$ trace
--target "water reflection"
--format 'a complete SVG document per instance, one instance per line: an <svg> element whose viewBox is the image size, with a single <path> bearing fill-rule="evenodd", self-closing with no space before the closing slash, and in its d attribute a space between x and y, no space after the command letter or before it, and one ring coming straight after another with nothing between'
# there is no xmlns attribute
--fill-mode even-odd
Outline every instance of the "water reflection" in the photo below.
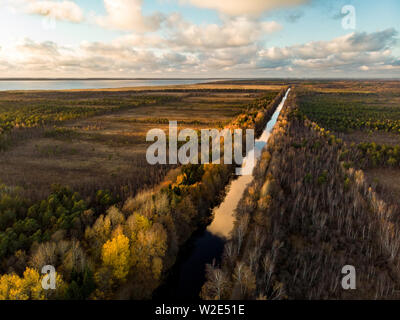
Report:
<svg viewBox="0 0 400 320"><path fill-rule="evenodd" d="M253 181L253 177L251 174L257 162L260 158L263 149L267 143L288 95L291 89L289 89L282 101L273 115L259 139L255 140L255 147L244 160L242 168L245 175L241 176L230 184L228 193L220 206L214 209L214 219L210 226L207 228L207 232L220 237L224 239L228 239L233 228L234 222L234 212L248 184L249 184ZM252 159L254 151L255 153L255 161L250 161L247 159Z"/></svg>
<svg viewBox="0 0 400 320"><path fill-rule="evenodd" d="M288 95L290 88L270 120L260 138L256 140L255 147L255 161L246 161L248 157L244 159L243 166L246 172L248 169L249 175L244 175L231 182L228 193L220 206L213 210L214 219L207 229L192 238L188 246L180 256L171 275L164 286L160 288L153 298L156 300L164 300L168 299L193 301L198 300L201 288L205 281L205 266L214 262L219 265L223 251L225 242L229 237L234 225L234 212L247 186L253 179L251 173L257 161L260 157L263 149L267 143L269 138Z"/></svg>

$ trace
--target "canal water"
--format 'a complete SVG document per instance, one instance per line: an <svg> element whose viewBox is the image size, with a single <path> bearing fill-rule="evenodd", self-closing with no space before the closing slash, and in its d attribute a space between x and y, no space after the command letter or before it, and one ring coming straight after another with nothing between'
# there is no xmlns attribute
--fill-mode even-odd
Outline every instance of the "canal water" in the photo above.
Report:
<svg viewBox="0 0 400 320"><path fill-rule="evenodd" d="M214 218L211 224L204 230L198 231L192 238L180 254L178 260L166 282L155 294L154 299L189 300L198 300L201 288L205 281L205 269L207 264L220 263L221 258L226 240L229 238L235 222L234 212L246 188L253 180L252 171L268 141L282 109L290 91L289 88L267 125L259 139L255 140L255 147L245 158L241 169L243 174L236 179L232 181L228 187L228 191L225 198L221 204L213 210L213 214ZM249 159L255 159L255 161L249 161Z"/></svg>

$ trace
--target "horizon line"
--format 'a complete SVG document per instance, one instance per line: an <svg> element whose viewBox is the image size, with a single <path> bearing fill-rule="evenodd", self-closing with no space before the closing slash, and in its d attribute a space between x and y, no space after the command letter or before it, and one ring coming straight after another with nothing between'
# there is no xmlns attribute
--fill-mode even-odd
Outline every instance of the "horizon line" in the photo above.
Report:
<svg viewBox="0 0 400 320"><path fill-rule="evenodd" d="M63 81L67 80L72 81L99 81L103 80L116 81L124 81L147 80L158 80L162 81L175 80L215 80L219 81L224 80L232 80L236 81L247 80L264 80L268 81L281 80L346 80L400 80L400 77L397 78L393 77L324 77L257 77L190 77L186 78L178 77L161 78L149 77L128 78L122 77L4 77L0 77L0 81Z"/></svg>

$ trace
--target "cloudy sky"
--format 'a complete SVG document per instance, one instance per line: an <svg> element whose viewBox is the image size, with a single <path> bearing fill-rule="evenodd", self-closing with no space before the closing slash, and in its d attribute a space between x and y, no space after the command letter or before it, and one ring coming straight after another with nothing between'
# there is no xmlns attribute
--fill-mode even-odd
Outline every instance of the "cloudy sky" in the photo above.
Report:
<svg viewBox="0 0 400 320"><path fill-rule="evenodd" d="M400 77L400 0L180 0L0 0L0 77L264 77ZM343 6L353 6L354 11L342 12Z"/></svg>

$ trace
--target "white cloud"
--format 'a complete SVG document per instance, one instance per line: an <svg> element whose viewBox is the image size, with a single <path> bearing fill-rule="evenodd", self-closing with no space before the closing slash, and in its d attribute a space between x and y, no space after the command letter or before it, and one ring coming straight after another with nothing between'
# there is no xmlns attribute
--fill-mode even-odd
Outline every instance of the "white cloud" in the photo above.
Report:
<svg viewBox="0 0 400 320"><path fill-rule="evenodd" d="M59 2L51 1L45 1L29 0L29 3L26 4L26 11L31 14L35 14L43 16L47 16L61 21L67 21L77 23L83 21L84 17L82 9L75 3L71 1L63 1Z"/></svg>
<svg viewBox="0 0 400 320"><path fill-rule="evenodd" d="M296 6L310 2L307 0L182 0L183 3L189 3L198 7L203 8L214 9L223 14L232 15L230 16L249 15L258 16L267 11L284 7Z"/></svg>
<svg viewBox="0 0 400 320"><path fill-rule="evenodd" d="M112 42L116 45L123 46L130 46L138 48L161 48L166 46L166 40L158 34L156 33L140 34L136 34L132 33L117 38Z"/></svg>
<svg viewBox="0 0 400 320"><path fill-rule="evenodd" d="M116 42L109 43L95 42L83 42L77 47L64 47L52 42L37 42L30 39L25 39L22 42L15 46L14 50L7 55L0 51L0 57L2 76L25 76L29 75L42 76L56 76L63 75L78 76L83 74L96 76L97 75L117 76L123 74L133 75L140 74L148 74L178 70L183 70L187 64L194 64L193 56L166 51L167 52L157 52L147 49L135 49L131 46Z"/></svg>
<svg viewBox="0 0 400 320"><path fill-rule="evenodd" d="M396 42L397 31L391 28L385 30L368 34L364 32L360 33L354 32L344 36L328 41L315 41L304 44L281 48L273 47L261 51L260 55L269 60L284 60L290 58L294 58L303 60L316 59L323 59L333 54L344 59L359 58L358 54L364 52L387 52L387 49L392 47Z"/></svg>
<svg viewBox="0 0 400 320"><path fill-rule="evenodd" d="M40 43L35 42L28 38L24 38L23 42L17 44L17 48L19 52L29 55L46 56L46 57L51 56L56 56L60 55L58 46L55 42L47 41Z"/></svg>
<svg viewBox="0 0 400 320"><path fill-rule="evenodd" d="M182 52L196 52L214 49L244 47L256 44L263 41L267 36L282 29L281 25L274 21L260 21L251 19L244 17L224 18L221 24L208 24L196 25L186 20L179 14L174 13L168 16L165 21L164 26L163 33L148 33L144 34L132 33L119 37L112 42L116 45L123 46L132 46L138 48L150 48L167 49Z"/></svg>
<svg viewBox="0 0 400 320"><path fill-rule="evenodd" d="M355 32L329 41L317 41L304 44L281 48L276 47L260 50L257 65L261 68L277 68L281 67L300 68L305 71L316 70L322 73L326 73L331 71L349 73L361 70L361 71L382 70L382 66L392 66L385 69L396 69L396 58L394 57L391 49L396 42L397 31L392 28L381 31L368 34L364 32L360 33Z"/></svg>
<svg viewBox="0 0 400 320"><path fill-rule="evenodd" d="M250 70L254 69L253 63L255 55L257 55L258 47L255 45L251 46L231 48L225 48L212 51L208 51L204 52L200 55L202 64L204 69L209 70L217 70L228 71L241 69L246 70Z"/></svg>
<svg viewBox="0 0 400 320"><path fill-rule="evenodd" d="M266 35L281 30L282 26L274 21L258 21L249 19L244 17L240 17L225 19L221 25L216 24L200 25L192 24L184 20L178 15L172 15L168 21L170 28L169 43L172 45L181 46L197 50L201 48L216 48L239 47L247 46L256 43Z"/></svg>
<svg viewBox="0 0 400 320"><path fill-rule="evenodd" d="M106 16L97 17L96 20L100 26L115 30L139 32L140 33L158 30L161 23L164 19L163 15L159 13L156 13L150 16L144 16L142 12L142 0L104 0L104 5L107 12Z"/></svg>
<svg viewBox="0 0 400 320"><path fill-rule="evenodd" d="M373 33L353 33L327 41L321 41L279 48L280 47L263 48L259 41L238 41L244 45L226 40L231 38L221 31L230 23L236 24L234 20L218 27L218 32L222 32L225 40L220 39L224 45L216 46L214 40L195 42L187 40L174 43L178 39L162 38L155 34L151 34L152 38L142 35L128 35L107 43L99 42L84 42L74 47L66 47L54 42L37 42L27 38L16 46L12 52L8 46L0 49L1 75L6 76L80 76L84 74L88 76L150 76L155 74L175 76L262 76L266 77L289 76L314 77L333 76L398 76L400 71L400 60L392 52L397 33L391 29ZM215 30L208 31L211 36Z"/></svg>

